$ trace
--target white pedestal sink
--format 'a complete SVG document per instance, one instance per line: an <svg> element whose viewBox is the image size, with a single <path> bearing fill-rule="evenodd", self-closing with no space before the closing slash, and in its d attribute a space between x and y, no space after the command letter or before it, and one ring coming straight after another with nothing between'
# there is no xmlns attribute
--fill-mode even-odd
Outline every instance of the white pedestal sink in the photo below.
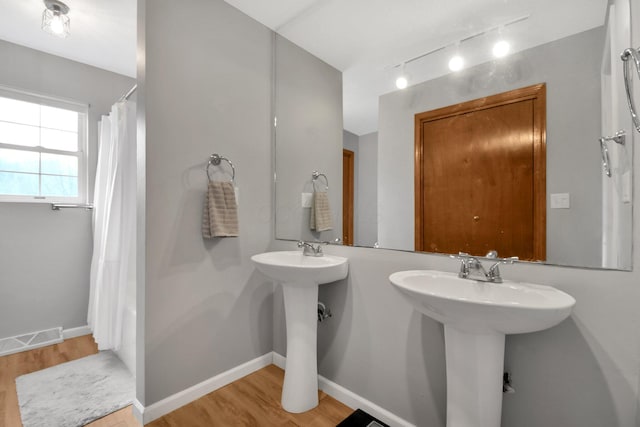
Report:
<svg viewBox="0 0 640 427"><path fill-rule="evenodd" d="M458 278L456 274L436 271L416 270L393 273L389 278L392 284L403 294L416 310L444 324L447 385L447 427L499 427L501 418L503 368L505 335L509 334L539 331L557 325L569 315L576 301L573 297L552 287L519 282L490 283Z"/></svg>
<svg viewBox="0 0 640 427"><path fill-rule="evenodd" d="M287 412L298 413L308 411L318 405L317 361L317 306L319 285L344 279L348 272L348 259L324 254L320 257L304 256L301 251L283 251L281 252L269 252L256 255L251 258L258 270L272 279L281 283L283 288L286 322L287 350L285 376L281 400L282 406Z"/></svg>

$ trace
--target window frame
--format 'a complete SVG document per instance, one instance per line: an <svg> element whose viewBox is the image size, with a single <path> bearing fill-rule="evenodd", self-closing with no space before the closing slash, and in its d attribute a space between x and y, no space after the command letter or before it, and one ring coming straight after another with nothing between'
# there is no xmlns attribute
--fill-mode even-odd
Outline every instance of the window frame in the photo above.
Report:
<svg viewBox="0 0 640 427"><path fill-rule="evenodd" d="M78 197L52 196L12 195L0 194L0 203L34 203L38 204L47 203L75 203L82 204L87 203L88 197L89 173L88 169L89 109L89 104L61 98L31 92L0 85L0 97L72 111L79 113L78 128L78 151L68 151L45 148L41 146L32 147L12 144L0 143L0 149L19 150L25 152L35 152L47 154L53 154L78 157ZM42 174L39 170L38 177L46 176L51 174Z"/></svg>

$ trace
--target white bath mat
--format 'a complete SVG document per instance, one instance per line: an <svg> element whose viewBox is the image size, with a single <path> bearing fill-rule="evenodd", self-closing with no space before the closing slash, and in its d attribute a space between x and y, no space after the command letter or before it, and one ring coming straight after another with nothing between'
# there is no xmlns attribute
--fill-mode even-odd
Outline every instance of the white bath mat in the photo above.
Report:
<svg viewBox="0 0 640 427"><path fill-rule="evenodd" d="M133 402L135 386L134 379L120 359L112 351L104 351L97 354L55 366L16 378L16 383L21 416L24 427L79 427L129 405Z"/></svg>

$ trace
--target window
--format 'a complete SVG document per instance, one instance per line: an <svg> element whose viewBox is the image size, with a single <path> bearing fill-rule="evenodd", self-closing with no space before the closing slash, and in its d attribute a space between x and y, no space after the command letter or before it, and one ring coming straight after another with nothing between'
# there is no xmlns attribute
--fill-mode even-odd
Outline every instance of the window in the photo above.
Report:
<svg viewBox="0 0 640 427"><path fill-rule="evenodd" d="M85 202L87 179L86 165L87 125L87 106L40 96L0 88L0 202Z"/></svg>

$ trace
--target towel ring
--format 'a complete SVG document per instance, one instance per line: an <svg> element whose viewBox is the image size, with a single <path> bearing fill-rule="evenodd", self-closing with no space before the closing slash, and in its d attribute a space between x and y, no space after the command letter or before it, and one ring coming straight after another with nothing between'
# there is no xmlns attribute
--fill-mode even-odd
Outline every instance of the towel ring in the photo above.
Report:
<svg viewBox="0 0 640 427"><path fill-rule="evenodd" d="M212 166L219 166L222 160L226 161L230 166L232 170L232 180L235 184L235 169L233 164L230 160L225 157L221 156L217 154L212 154L209 159L206 169L207 176L210 182L212 181L209 168Z"/></svg>
<svg viewBox="0 0 640 427"><path fill-rule="evenodd" d="M315 185L315 181L320 177L323 177L326 183L326 190L330 189L329 188L329 185L327 176L325 175L326 174L320 173L316 170L314 170L312 174L312 180Z"/></svg>

